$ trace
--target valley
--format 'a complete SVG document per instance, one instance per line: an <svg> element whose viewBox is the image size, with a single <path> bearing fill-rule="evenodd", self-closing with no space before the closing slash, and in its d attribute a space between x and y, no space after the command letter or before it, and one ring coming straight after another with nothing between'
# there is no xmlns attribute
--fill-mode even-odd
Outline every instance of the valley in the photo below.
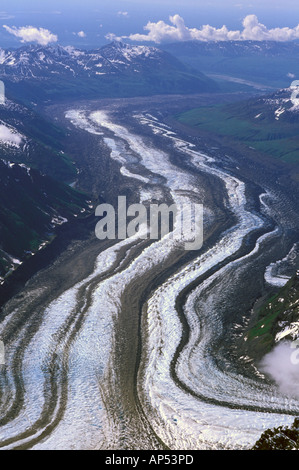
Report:
<svg viewBox="0 0 299 470"><path fill-rule="evenodd" d="M167 236L158 241L145 240L137 236L121 241L99 241L94 234L96 219L90 221L83 238L75 237L51 265L41 270L1 310L1 335L6 347L7 364L1 370L1 449L250 449L266 429L281 425L290 426L298 413L298 399L284 394L270 378L259 370L256 358L245 355L244 334L251 318L254 302L273 293L273 285L267 283L266 273L270 265L288 255L298 237L298 219L296 198L283 183L276 185L283 164L275 160L269 168L267 161L219 144L217 137L207 139L205 134L195 133L172 120L176 112L213 101L218 98L197 95L192 97L176 96L84 101L52 105L44 109L44 116L62 126L70 135L65 144L65 152L72 155L79 171L76 187L114 205L118 195L126 195L130 203L161 201L192 201L204 204L204 242L201 250L188 252L183 249L184 240L176 241Z"/></svg>
<svg viewBox="0 0 299 470"><path fill-rule="evenodd" d="M299 322L298 106L294 105L290 77L294 75L298 45L263 41L187 42L157 47L114 42L93 50L57 45L28 45L15 49L0 50L0 79L5 82L6 100L0 106L0 339L5 351L5 361L0 366L0 449L5 450L237 450L299 446L297 440L299 404L295 364ZM99 220L95 207L103 203L114 209L117 232L123 234L123 215L117 206L121 195L131 208L143 206L149 214L152 205L175 204L178 211L173 220L173 229L190 206L202 206L203 243L189 250L193 234L184 230L151 239L142 221L131 237L98 239L95 229Z"/></svg>

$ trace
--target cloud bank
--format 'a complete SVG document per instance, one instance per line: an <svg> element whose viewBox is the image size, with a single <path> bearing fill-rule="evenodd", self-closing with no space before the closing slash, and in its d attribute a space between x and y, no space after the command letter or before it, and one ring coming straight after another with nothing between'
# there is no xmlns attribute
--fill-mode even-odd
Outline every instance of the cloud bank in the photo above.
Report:
<svg viewBox="0 0 299 470"><path fill-rule="evenodd" d="M7 32L8 32L21 40L22 43L31 42L35 42L41 45L45 46L53 42L57 42L58 38L57 35L52 34L49 30L42 28L38 28L31 26L27 26L18 28L14 26L10 27L6 25L3 25Z"/></svg>
<svg viewBox="0 0 299 470"><path fill-rule="evenodd" d="M15 145L20 145L22 141L22 137L19 134L15 133L10 129L4 125L1 124L0 127L0 141L8 144Z"/></svg>
<svg viewBox="0 0 299 470"><path fill-rule="evenodd" d="M282 393L294 397L299 397L299 370L298 349L294 350L292 343L288 342L279 344L269 353L262 359L260 366L261 371L270 376L277 384Z"/></svg>
<svg viewBox="0 0 299 470"><path fill-rule="evenodd" d="M148 33L142 34L131 34L127 36L118 37L111 33L106 37L109 39L129 39L133 41L148 41L157 43L195 40L202 41L242 41L247 40L262 41L266 40L271 41L290 41L299 38L299 24L293 28L288 27L268 29L264 24L260 23L256 15L247 15L242 22L243 30L230 30L224 25L220 28L216 28L210 25L203 25L200 29L186 27L184 20L180 15L169 16L170 24L165 23L164 21L152 22L148 22L144 29Z"/></svg>

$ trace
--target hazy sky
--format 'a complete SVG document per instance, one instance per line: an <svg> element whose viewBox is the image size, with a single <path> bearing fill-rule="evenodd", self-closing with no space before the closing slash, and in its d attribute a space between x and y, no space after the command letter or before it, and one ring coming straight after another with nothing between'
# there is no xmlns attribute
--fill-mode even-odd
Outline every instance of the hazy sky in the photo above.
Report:
<svg viewBox="0 0 299 470"><path fill-rule="evenodd" d="M188 40L190 29L201 30L204 25L209 25L216 30L225 25L229 31L243 31L243 19L249 15L255 15L258 20L258 25L263 24L267 31L276 28L295 28L299 23L299 0L250 0L246 1L238 0L212 0L208 1L196 0L53 0L1 0L0 7L0 47L17 47L31 38L38 42L39 34L43 34L43 41L52 40L64 45L71 44L84 47L97 46L107 43L107 33L114 33L117 37L151 33L149 39L158 37L167 40L176 37L177 31L169 28L179 28ZM156 23L163 22L159 27L159 36L144 28L150 21L153 25L152 29L156 29ZM171 22L170 17L174 17L178 15L183 26ZM30 32L18 28L30 26L37 29ZM256 28L254 19L251 23L251 29ZM170 35L163 37L166 31L170 31ZM40 28L49 32L40 32Z"/></svg>

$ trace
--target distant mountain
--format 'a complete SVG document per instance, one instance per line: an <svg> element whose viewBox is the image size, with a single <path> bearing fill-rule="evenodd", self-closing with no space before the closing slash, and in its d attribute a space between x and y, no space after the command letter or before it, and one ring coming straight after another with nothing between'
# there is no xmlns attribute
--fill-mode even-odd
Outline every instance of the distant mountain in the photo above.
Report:
<svg viewBox="0 0 299 470"><path fill-rule="evenodd" d="M270 88L283 88L289 86L291 82L294 78L299 78L299 42L253 41L211 41L207 42L199 41L189 41L163 45L163 49L172 54L178 59L187 65L199 70L216 80L223 87L227 89L228 85L233 89L246 89L246 87L256 88L258 84ZM242 82L232 81L237 78L242 80Z"/></svg>
<svg viewBox="0 0 299 470"><path fill-rule="evenodd" d="M214 82L199 72L192 70L170 54L157 48L144 46L130 45L115 41L110 44L96 50L87 51L58 45L46 47L34 46L27 46L14 50L0 50L0 78L7 84L7 89L20 99L46 99L75 97L132 96L160 93L188 93L212 91L217 88Z"/></svg>
<svg viewBox="0 0 299 470"><path fill-rule="evenodd" d="M299 54L299 43L295 42L255 41L250 40L246 41L197 41L193 41L177 42L163 46L163 49L166 50L175 55L200 55L217 56L220 54L227 57L233 57L256 56L256 55L272 57L281 56L288 56L292 57Z"/></svg>
<svg viewBox="0 0 299 470"><path fill-rule="evenodd" d="M127 73L132 74L139 73L152 72L153 67L159 70L164 70L166 67L173 71L186 71L186 67L170 54L155 47L151 47L125 44L117 41L114 42L99 49L90 51L80 50L70 46L64 47L58 45L45 47L39 46L27 46L14 50L6 51L0 49L0 75L18 81L35 78L51 79L51 75L59 74L66 77L85 77L121 74Z"/></svg>

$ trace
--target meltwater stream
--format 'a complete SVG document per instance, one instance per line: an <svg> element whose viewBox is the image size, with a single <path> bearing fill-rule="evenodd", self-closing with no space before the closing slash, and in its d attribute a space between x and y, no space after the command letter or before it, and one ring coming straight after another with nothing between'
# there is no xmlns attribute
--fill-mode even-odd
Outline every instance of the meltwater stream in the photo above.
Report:
<svg viewBox="0 0 299 470"><path fill-rule="evenodd" d="M223 183L227 194L227 207L235 215L236 224L223 233L217 244L201 251L199 255L160 284L143 305L141 327L142 349L136 387L141 412L146 416L155 439L171 449L250 449L265 428L292 423L299 406L299 402L280 395L273 387L219 367L213 358L211 345L222 335L223 323L220 309L216 308L229 290L232 272L254 259L265 242L276 234L277 228L259 237L250 252L237 256L245 237L264 226L264 217L247 209L244 182L219 168L213 158L200 151L151 115L137 115L137 121L169 141L175 151L182 152L197 169L218 179ZM118 383L113 364L123 359L117 357L115 324L122 313L122 299L129 285L136 284L169 261L185 240L173 240L169 235L145 247L139 234L133 238L121 241L99 254L92 274L51 303L42 313L42 319L32 335L27 327L7 349L7 371L1 382L3 389L0 414L3 423L0 430L0 443L2 450L24 447L35 449L112 449L134 447L134 437L138 449L142 438L145 449L152 445L151 436L134 434L125 418L125 410L120 410L118 419L112 411L117 405L118 396L126 391L116 389ZM200 201L202 194L190 172L171 163L169 154L155 146L155 142L134 134L104 111L73 110L66 111L66 117L75 126L102 139L110 150L111 157L119 162L122 175L136 182L139 201L145 202L167 193L177 205ZM189 293L182 309L190 330L188 341L173 364L174 358L182 337L183 329L177 309L177 300L182 292L200 277L204 280ZM19 311L12 311L1 325L1 337L13 322ZM212 207L205 207L204 226L214 224ZM262 210L271 194L260 198ZM18 409L20 387L22 399Z"/></svg>

